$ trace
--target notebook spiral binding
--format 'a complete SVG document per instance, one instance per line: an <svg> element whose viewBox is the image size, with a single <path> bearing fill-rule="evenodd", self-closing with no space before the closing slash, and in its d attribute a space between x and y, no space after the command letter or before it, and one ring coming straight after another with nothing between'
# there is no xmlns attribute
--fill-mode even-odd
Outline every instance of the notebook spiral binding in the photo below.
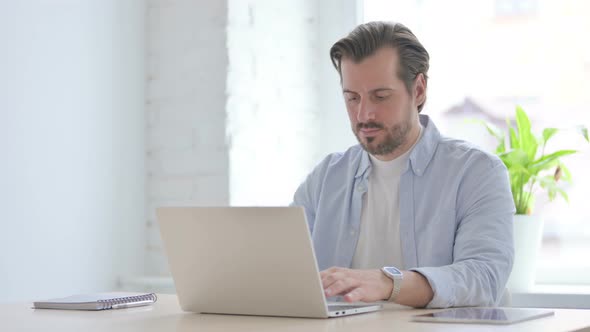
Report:
<svg viewBox="0 0 590 332"><path fill-rule="evenodd" d="M105 300L98 300L97 302L101 303L102 307L101 310L113 309L112 308L113 305L126 304L141 302L157 302L157 295L153 294L148 294L144 295L123 297Z"/></svg>

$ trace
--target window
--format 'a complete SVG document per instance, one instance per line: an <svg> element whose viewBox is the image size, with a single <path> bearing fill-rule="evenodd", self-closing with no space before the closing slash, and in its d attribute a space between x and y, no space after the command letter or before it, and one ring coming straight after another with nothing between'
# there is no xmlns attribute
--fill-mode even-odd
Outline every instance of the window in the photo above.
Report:
<svg viewBox="0 0 590 332"><path fill-rule="evenodd" d="M408 26L418 37L431 54L431 64L428 99L424 112L432 116L438 127L447 135L466 139L490 150L495 147L493 139L481 134L481 127L465 122L465 118L480 118L503 124L505 117L512 117L516 104L524 107L538 132L545 127L571 128L580 124L590 127L590 45L581 39L590 29L590 1L502 0L473 1L467 0L437 1L433 0L364 0L363 21L384 20L400 22ZM573 174L573 183L566 188L570 198L569 204L559 198L549 203L545 192L538 192L535 212L545 217L544 236L536 283L590 284L590 260L579 258L590 256L590 212L587 201L590 194L590 145L573 132L562 132L558 139L550 143L550 149L575 148L579 153L563 160Z"/></svg>

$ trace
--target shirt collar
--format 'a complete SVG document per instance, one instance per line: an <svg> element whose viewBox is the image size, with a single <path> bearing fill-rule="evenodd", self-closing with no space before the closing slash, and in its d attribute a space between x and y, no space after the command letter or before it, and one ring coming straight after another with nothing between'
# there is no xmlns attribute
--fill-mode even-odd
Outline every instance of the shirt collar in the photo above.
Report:
<svg viewBox="0 0 590 332"><path fill-rule="evenodd" d="M421 176L422 175L430 162L435 152L441 137L440 133L428 115L419 114L419 120L423 128L423 132L421 137L414 147L409 157L409 164L416 176ZM366 178L370 172L371 164L369 155L364 149L361 154L361 158L359 166L355 175L355 178L361 177Z"/></svg>

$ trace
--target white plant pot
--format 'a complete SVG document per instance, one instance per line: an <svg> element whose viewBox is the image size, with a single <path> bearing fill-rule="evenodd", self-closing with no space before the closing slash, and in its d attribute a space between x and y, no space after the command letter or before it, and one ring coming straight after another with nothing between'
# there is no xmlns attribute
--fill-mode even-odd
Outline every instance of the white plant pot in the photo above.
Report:
<svg viewBox="0 0 590 332"><path fill-rule="evenodd" d="M514 226L514 238L515 256L513 268L506 287L513 293L530 292L534 284L538 257L541 245L544 220L539 216L519 215L515 215L513 224Z"/></svg>

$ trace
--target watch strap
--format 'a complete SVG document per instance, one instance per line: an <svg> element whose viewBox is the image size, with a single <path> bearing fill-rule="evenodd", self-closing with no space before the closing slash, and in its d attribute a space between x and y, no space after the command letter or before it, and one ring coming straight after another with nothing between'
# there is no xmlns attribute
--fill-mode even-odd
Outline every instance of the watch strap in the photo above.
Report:
<svg viewBox="0 0 590 332"><path fill-rule="evenodd" d="M403 275L400 270L396 268L396 270L400 272L399 274L394 274L388 271L386 266L381 269L383 273L393 281L393 288L390 296L388 300L390 302L394 302L400 292L403 279Z"/></svg>

